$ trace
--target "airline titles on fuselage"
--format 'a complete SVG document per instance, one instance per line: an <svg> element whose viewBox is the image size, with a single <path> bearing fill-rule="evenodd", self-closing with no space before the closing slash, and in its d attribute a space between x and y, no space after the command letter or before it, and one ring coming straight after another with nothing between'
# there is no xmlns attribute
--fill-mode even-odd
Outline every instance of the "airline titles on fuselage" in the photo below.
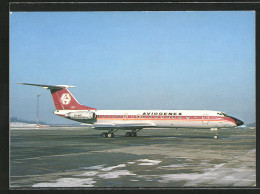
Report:
<svg viewBox="0 0 260 194"><path fill-rule="evenodd" d="M145 112L143 113L144 117L146 114L147 116L152 115L162 115L166 116L177 115L182 115L182 113L178 113L166 112L162 113L164 112Z"/></svg>

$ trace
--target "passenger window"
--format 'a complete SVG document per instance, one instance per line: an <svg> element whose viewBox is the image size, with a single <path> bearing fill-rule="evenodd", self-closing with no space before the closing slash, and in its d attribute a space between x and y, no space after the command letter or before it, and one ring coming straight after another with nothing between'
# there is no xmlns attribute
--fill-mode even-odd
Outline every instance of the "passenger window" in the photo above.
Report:
<svg viewBox="0 0 260 194"><path fill-rule="evenodd" d="M179 113L179 115L182 115L182 113Z"/></svg>

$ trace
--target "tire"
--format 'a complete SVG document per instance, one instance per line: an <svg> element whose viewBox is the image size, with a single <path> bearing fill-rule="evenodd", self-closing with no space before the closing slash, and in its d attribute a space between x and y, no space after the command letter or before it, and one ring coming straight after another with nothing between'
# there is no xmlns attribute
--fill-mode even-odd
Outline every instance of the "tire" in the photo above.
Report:
<svg viewBox="0 0 260 194"><path fill-rule="evenodd" d="M105 132L103 132L101 135L102 138L105 138L109 135Z"/></svg>
<svg viewBox="0 0 260 194"><path fill-rule="evenodd" d="M113 132L109 132L107 135L108 138L113 138L114 137L114 133Z"/></svg>
<svg viewBox="0 0 260 194"><path fill-rule="evenodd" d="M137 135L137 133L136 132L132 132L131 135L132 137L136 137Z"/></svg>
<svg viewBox="0 0 260 194"><path fill-rule="evenodd" d="M115 133L111 132L111 138L114 138L114 134Z"/></svg>

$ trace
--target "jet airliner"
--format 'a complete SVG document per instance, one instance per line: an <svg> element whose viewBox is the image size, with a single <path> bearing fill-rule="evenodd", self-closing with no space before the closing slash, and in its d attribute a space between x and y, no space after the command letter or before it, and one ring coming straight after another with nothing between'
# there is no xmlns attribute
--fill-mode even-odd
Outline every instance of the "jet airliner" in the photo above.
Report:
<svg viewBox="0 0 260 194"><path fill-rule="evenodd" d="M233 128L244 124L244 122L221 111L203 110L100 110L80 104L68 89L76 86L62 85L47 85L23 83L17 83L19 84L42 87L46 89L50 90L56 109L53 114L89 125L93 128L101 130L106 130L109 132L103 132L100 136L110 138L114 137L114 133L118 130L127 130L124 136L131 137L137 137L137 132L145 128L202 128L209 129L212 131L216 131L220 128ZM213 138L218 138L217 133Z"/></svg>

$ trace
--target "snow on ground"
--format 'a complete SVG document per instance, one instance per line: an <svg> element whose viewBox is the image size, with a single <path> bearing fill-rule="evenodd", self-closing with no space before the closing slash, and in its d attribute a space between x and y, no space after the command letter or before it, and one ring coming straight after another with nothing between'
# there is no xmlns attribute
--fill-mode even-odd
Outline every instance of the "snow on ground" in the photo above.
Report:
<svg viewBox="0 0 260 194"><path fill-rule="evenodd" d="M97 176L104 179L108 179L119 178L120 176L133 175L137 175L132 173L131 173L127 170L116 170L118 171L109 172L105 174L101 174Z"/></svg>
<svg viewBox="0 0 260 194"><path fill-rule="evenodd" d="M121 168L127 166L124 164L120 164L116 166L113 166L101 169L101 171L109 171L116 168Z"/></svg>
<svg viewBox="0 0 260 194"><path fill-rule="evenodd" d="M99 165L88 167L83 168L85 169L102 169L104 167L104 163L103 165Z"/></svg>
<svg viewBox="0 0 260 194"><path fill-rule="evenodd" d="M160 163L162 161L156 160L142 159L136 161L143 162L145 163L140 163L137 165L156 165Z"/></svg>

